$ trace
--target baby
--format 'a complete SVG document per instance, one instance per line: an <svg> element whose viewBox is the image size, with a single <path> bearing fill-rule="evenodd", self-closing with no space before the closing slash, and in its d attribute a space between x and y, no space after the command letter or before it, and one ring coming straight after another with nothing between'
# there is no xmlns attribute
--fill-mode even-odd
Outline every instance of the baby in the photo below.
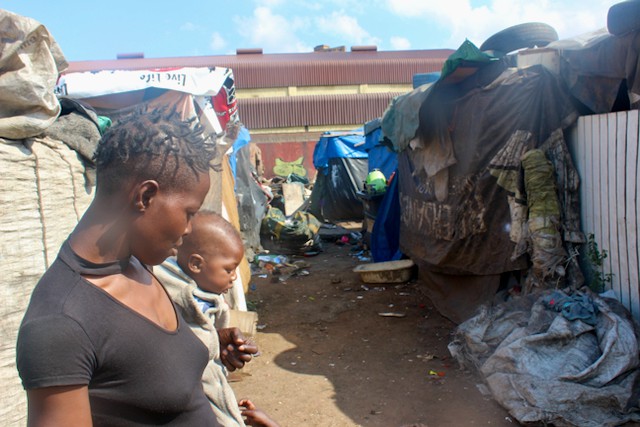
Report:
<svg viewBox="0 0 640 427"><path fill-rule="evenodd" d="M154 271L180 310L182 315L193 331L209 349L210 360L203 374L203 385L205 393L219 422L224 426L250 426L277 427L277 424L256 407L251 401L243 399L239 405L226 378L226 370L233 370L241 367L257 353L257 348L250 342L244 339L236 328L228 328L229 318L229 308L222 295L234 286L237 268L244 256L244 249L240 233L230 223L216 213L201 210L193 217L191 233L184 237L183 244L178 248L176 257L167 259L160 267L156 267ZM220 349L219 334L236 334L235 345Z"/></svg>

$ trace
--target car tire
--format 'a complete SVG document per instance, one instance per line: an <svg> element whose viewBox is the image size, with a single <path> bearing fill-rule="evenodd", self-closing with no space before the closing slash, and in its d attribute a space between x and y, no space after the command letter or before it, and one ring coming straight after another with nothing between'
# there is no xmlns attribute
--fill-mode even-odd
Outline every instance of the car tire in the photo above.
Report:
<svg viewBox="0 0 640 427"><path fill-rule="evenodd" d="M640 29L640 1L636 0L628 0L611 6L607 15L607 28L609 33L619 36L634 30Z"/></svg>
<svg viewBox="0 0 640 427"><path fill-rule="evenodd" d="M480 47L480 51L489 51L500 52L505 54L522 48L543 47L554 41L558 41L558 35L555 29L547 24L541 23L533 22L531 23L524 23L507 28L489 37Z"/></svg>

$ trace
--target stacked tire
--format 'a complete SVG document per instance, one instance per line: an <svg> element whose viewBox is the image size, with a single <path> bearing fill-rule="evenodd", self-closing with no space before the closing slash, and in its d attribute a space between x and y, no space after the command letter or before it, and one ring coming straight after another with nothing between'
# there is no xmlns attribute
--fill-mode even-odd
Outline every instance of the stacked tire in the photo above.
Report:
<svg viewBox="0 0 640 427"><path fill-rule="evenodd" d="M609 9L607 17L607 28L610 33L617 36L623 35L629 32L640 29L640 0L628 0L614 5Z"/></svg>
<svg viewBox="0 0 640 427"><path fill-rule="evenodd" d="M554 41L558 41L558 35L555 29L548 24L536 22L530 22L517 25L507 28L489 37L480 47L480 51L493 51L494 53L503 55L516 50L526 48L543 47Z"/></svg>

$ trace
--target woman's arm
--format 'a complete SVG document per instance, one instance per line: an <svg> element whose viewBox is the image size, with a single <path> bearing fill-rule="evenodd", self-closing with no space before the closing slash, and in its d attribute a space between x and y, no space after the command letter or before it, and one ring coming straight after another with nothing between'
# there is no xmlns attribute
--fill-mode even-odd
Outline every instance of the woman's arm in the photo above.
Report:
<svg viewBox="0 0 640 427"><path fill-rule="evenodd" d="M27 390L28 408L28 427L66 427L70 426L85 427L92 427L92 422L88 390L88 386L58 386Z"/></svg>

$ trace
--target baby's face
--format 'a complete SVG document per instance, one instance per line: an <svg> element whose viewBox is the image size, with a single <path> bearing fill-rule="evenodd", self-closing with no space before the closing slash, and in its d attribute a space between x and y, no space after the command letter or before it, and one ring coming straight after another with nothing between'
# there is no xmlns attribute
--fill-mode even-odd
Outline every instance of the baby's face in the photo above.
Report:
<svg viewBox="0 0 640 427"><path fill-rule="evenodd" d="M202 269L196 281L198 287L208 292L219 294L225 293L233 287L233 283L237 277L236 270L241 261L244 253L241 251L230 251L226 253L206 258L203 263Z"/></svg>

